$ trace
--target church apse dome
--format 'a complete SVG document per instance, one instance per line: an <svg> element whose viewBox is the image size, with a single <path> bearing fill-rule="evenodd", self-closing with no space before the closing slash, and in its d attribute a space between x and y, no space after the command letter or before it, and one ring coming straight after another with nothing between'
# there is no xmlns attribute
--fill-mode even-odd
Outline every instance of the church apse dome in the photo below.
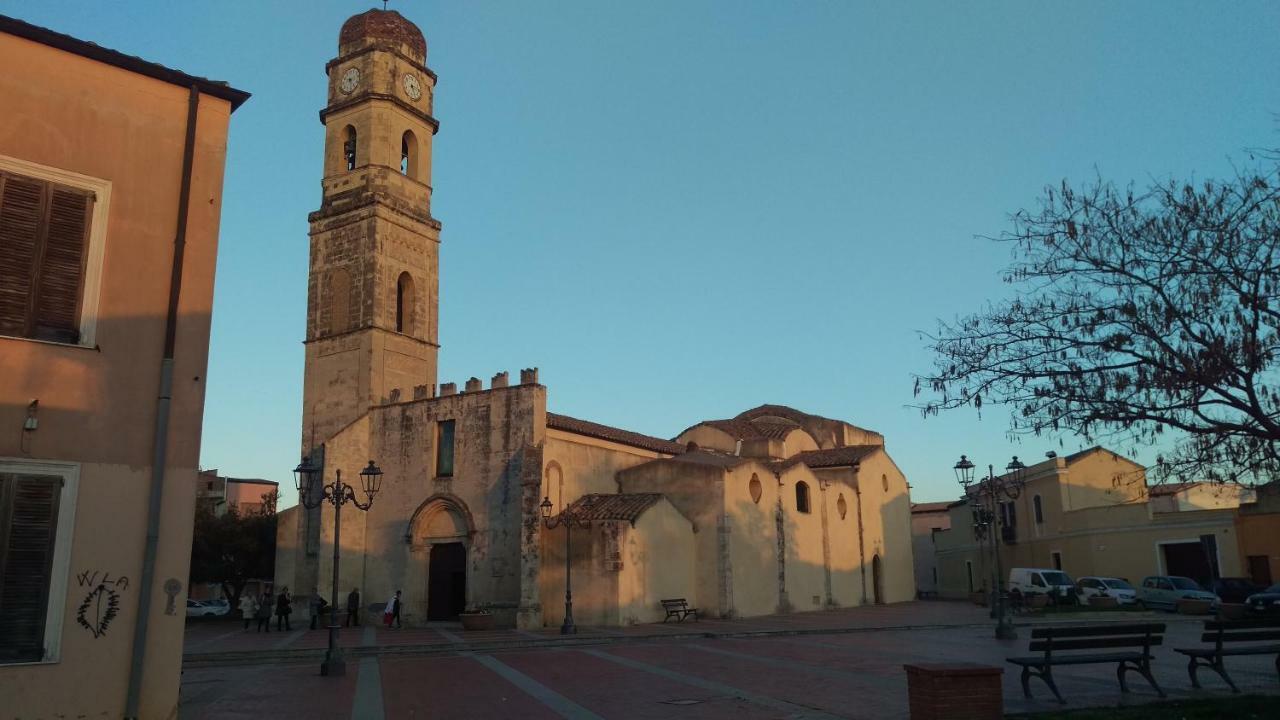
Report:
<svg viewBox="0 0 1280 720"><path fill-rule="evenodd" d="M372 9L351 17L342 26L339 37L339 53L344 56L372 45L391 45L418 62L425 64L427 47L424 35L418 27L394 10Z"/></svg>

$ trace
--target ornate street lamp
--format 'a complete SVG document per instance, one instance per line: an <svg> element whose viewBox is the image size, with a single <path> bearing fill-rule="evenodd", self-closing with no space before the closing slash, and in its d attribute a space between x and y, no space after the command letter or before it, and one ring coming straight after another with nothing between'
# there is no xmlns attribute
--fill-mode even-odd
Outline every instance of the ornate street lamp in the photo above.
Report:
<svg viewBox="0 0 1280 720"><path fill-rule="evenodd" d="M1002 540L1012 541L1012 526L1006 524L998 511L1000 502L1017 500L1025 484L1026 467L1015 455L1005 469L1006 473L1002 476L996 477L993 465L988 465L988 476L978 481L977 487L973 488L975 465L963 454L953 468L959 483L963 487L966 499L974 503L974 534L979 543L980 553L983 537L988 538L994 559L994 576L992 586L992 615L997 621L995 634L998 639L1016 639L1017 635L1008 611L1008 604L1005 595L1002 562L999 545Z"/></svg>
<svg viewBox="0 0 1280 720"><path fill-rule="evenodd" d="M579 518L567 509L553 518L551 514L553 506L548 496L544 496L540 508L545 527L550 530L560 526L565 526L565 579L566 583L564 620L561 629L561 634L576 634L576 627L572 614L571 567L571 544L572 528L590 529L591 525L589 520Z"/></svg>
<svg viewBox="0 0 1280 720"><path fill-rule="evenodd" d="M304 457L294 470L295 484L301 505L309 509L315 509L327 501L335 507L333 550L333 579L331 591L330 618L328 648L320 673L325 676L341 676L345 674L345 661L340 647L337 642L339 627L337 620L340 550L340 513L342 505L349 502L361 511L369 511L375 495L379 492L383 473L372 460L359 472L361 490L365 498L363 502L356 496L356 488L342 482L340 469L335 471L335 482L323 485L322 469L313 465L308 457Z"/></svg>

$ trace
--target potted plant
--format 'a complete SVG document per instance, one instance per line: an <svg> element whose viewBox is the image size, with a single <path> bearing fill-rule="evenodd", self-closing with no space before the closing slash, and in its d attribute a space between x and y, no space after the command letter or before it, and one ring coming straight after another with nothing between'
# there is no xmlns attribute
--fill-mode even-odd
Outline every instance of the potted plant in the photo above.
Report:
<svg viewBox="0 0 1280 720"><path fill-rule="evenodd" d="M1248 616L1248 605L1244 603L1224 603L1219 604L1218 615L1219 619L1225 621L1246 619Z"/></svg>
<svg viewBox="0 0 1280 720"><path fill-rule="evenodd" d="M464 630L470 631L493 630L495 626L495 617L486 609L482 607L473 605L469 605L459 616Z"/></svg>

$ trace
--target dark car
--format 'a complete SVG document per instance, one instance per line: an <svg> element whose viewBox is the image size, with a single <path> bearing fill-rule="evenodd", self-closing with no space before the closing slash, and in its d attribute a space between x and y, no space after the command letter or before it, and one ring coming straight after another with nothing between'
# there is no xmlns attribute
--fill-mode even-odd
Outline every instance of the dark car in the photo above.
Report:
<svg viewBox="0 0 1280 720"><path fill-rule="evenodd" d="M1250 612L1257 614L1273 614L1280 615L1280 583L1276 583L1261 592L1249 596L1245 602Z"/></svg>
<svg viewBox="0 0 1280 720"><path fill-rule="evenodd" d="M1264 589L1256 585L1248 578L1227 577L1214 580L1210 585L1208 589L1213 592L1225 603L1244 603L1249 596L1261 591Z"/></svg>

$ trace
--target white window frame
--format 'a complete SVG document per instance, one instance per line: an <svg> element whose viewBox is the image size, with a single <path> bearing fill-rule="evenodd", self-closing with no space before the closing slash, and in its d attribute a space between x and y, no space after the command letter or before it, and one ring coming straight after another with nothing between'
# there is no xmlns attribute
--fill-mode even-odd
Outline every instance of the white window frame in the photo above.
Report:
<svg viewBox="0 0 1280 720"><path fill-rule="evenodd" d="M85 252L85 270L78 322L80 339L78 343L66 343L7 335L1 337L67 346L95 347L99 300L102 278L102 271L112 185L111 181L97 178L0 154L0 170L92 192L95 196L88 242Z"/></svg>
<svg viewBox="0 0 1280 720"><path fill-rule="evenodd" d="M58 513L45 623L44 645L45 654L42 660L23 663L12 663L0 665L0 669L16 666L59 663L61 659L60 649L65 619L70 573L70 565L80 467L80 463L42 461L5 457L0 457L0 472L61 477L63 481L59 499Z"/></svg>

